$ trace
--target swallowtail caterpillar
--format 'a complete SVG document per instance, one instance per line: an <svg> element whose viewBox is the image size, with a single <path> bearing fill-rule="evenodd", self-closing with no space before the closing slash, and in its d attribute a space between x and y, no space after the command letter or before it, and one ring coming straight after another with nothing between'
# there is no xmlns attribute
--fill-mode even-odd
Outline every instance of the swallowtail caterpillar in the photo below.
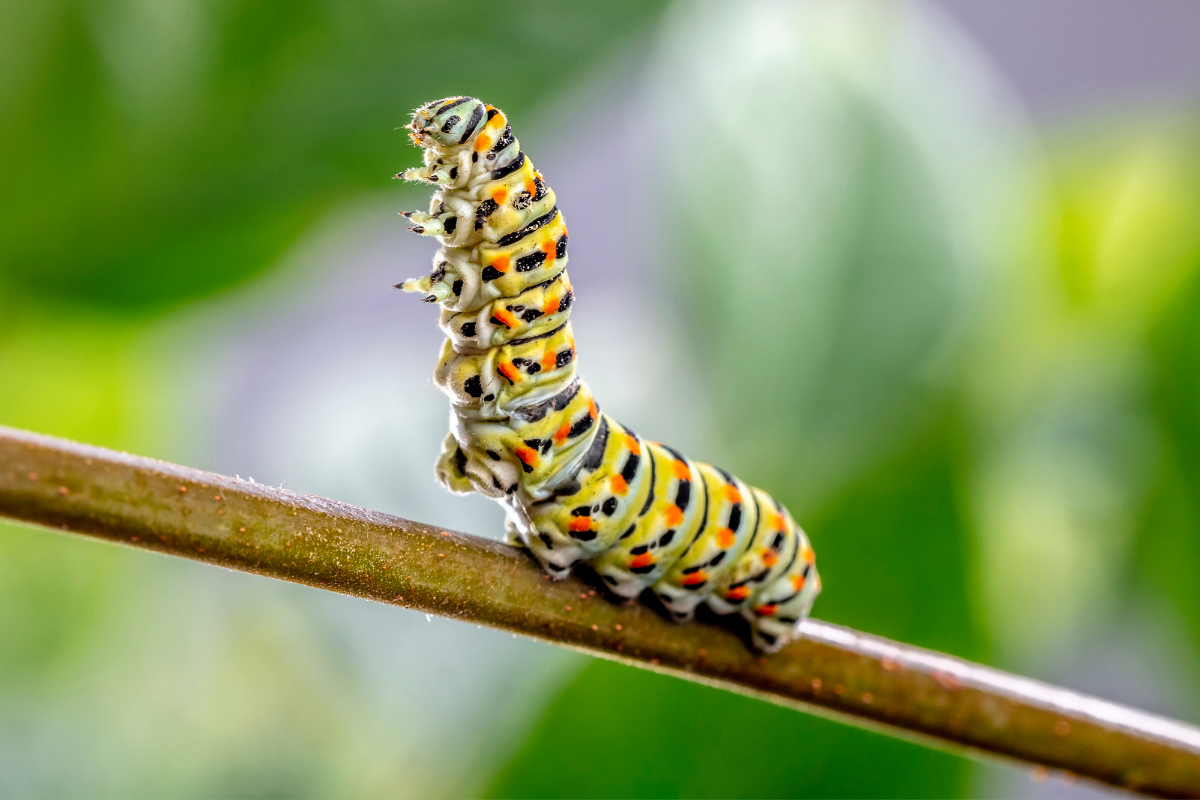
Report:
<svg viewBox="0 0 1200 800"><path fill-rule="evenodd" d="M510 540L527 548L552 578L564 578L578 563L590 566L617 597L635 598L649 587L674 619L688 621L702 602L718 614L739 614L749 622L753 646L773 652L793 638L822 587L808 538L778 501L715 466L692 461L670 447L644 439L603 413L578 373L570 316L573 294L567 271L568 231L553 192L520 147L503 112L472 97L453 97L420 106L407 128L413 143L424 149L424 166L403 172L404 179L436 185L428 213L405 212L415 233L440 239L431 274L399 285L441 306L440 326L447 336L433 379L452 401L451 427L435 470L441 483L455 493L481 492L505 506Z"/></svg>

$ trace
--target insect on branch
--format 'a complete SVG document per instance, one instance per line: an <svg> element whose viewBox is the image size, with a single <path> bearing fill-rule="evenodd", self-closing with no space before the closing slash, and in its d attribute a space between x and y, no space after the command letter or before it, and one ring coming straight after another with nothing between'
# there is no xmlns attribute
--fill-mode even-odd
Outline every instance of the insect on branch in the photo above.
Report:
<svg viewBox="0 0 1200 800"><path fill-rule="evenodd" d="M521 634L635 666L753 696L944 749L1025 762L1149 794L1165 796L1200 796L1200 729L1056 687L815 620L806 623L801 638L772 656L750 652L734 632L715 625L675 626L645 606L618 606L594 594L585 582L547 580L525 554L509 546L316 497L0 426L0 517L388 603Z"/></svg>

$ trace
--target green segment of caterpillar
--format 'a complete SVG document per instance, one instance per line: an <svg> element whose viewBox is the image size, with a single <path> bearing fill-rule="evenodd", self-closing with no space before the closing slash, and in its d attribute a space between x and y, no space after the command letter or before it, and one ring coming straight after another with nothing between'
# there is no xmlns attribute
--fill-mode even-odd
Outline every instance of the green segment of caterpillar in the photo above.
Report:
<svg viewBox="0 0 1200 800"><path fill-rule="evenodd" d="M469 97L452 97L421 106L407 127L413 143L424 149L424 166L404 171L402 178L436 185L428 212L405 212L415 233L440 239L431 274L399 285L441 306L440 326L447 336L433 377L452 402L451 428L436 466L438 481L455 493L479 492L496 499L505 507L510 540L527 548L552 578L564 578L578 563L590 566L616 596L633 599L649 588L676 621L687 621L702 602L718 614L739 614L748 621L753 647L773 652L795 636L821 588L813 551L805 534L779 502L716 467L692 461L667 446L643 439L602 412L579 374L569 317L574 294L566 271L568 232L553 191L521 149L502 111Z"/></svg>

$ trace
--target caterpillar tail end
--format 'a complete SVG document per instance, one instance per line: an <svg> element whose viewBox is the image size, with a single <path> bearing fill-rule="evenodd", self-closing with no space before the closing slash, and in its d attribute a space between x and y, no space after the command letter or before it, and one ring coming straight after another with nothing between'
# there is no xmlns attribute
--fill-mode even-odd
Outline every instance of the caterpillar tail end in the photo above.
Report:
<svg viewBox="0 0 1200 800"><path fill-rule="evenodd" d="M767 654L776 652L799 636L800 626L809 616L813 605L822 588L820 577L813 565L801 590L777 602L762 605L746 616L750 624L751 643L756 650Z"/></svg>

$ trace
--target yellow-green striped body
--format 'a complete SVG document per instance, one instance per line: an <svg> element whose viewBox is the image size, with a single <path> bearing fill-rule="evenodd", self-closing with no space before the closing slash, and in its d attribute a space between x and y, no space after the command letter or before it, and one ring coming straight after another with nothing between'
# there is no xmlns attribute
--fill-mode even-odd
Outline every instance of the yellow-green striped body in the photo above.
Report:
<svg viewBox="0 0 1200 800"><path fill-rule="evenodd" d="M439 185L427 213L408 214L415 232L441 239L431 274L401 285L442 305L440 325L447 336L433 379L452 401L451 429L436 469L440 481L454 492L477 491L498 499L506 508L510 535L533 554L551 577L564 577L578 564L591 566L614 595L633 599L649 587L675 619L688 620L702 602L719 614L738 613L749 621L753 645L771 651L792 639L820 590L813 552L803 531L776 500L717 468L690 460L664 445L644 440L601 412L586 384L579 378L569 317L573 296L567 272L567 229L554 195L519 146L502 112L470 97L454 97L418 108L409 129L413 142L425 149L425 167L406 171L403 177Z"/></svg>

